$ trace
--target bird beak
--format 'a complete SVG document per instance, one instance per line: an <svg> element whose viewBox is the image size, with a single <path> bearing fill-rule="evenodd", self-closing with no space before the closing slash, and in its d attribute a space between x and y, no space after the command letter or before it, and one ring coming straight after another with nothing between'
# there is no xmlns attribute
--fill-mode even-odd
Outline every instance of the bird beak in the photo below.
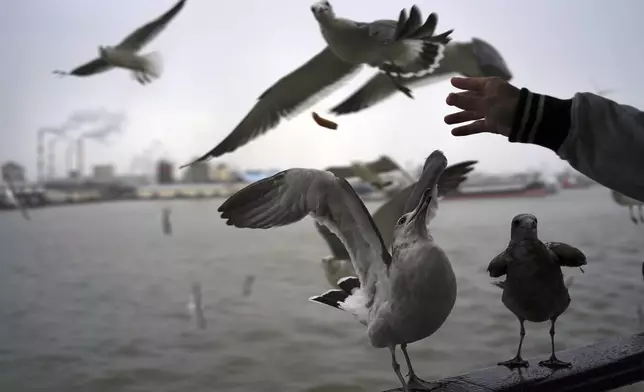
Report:
<svg viewBox="0 0 644 392"><path fill-rule="evenodd" d="M422 196L425 190L429 190L431 196L431 191L436 184L447 165L447 159L441 151L435 150L426 160L422 173L411 194L408 199L404 209L405 213L412 211L413 208L421 205Z"/></svg>
<svg viewBox="0 0 644 392"><path fill-rule="evenodd" d="M414 209L412 214L410 218L410 221L414 220L418 217L426 217L428 208L430 204L432 197L432 188L425 190L421 196L420 202L419 202L418 206Z"/></svg>

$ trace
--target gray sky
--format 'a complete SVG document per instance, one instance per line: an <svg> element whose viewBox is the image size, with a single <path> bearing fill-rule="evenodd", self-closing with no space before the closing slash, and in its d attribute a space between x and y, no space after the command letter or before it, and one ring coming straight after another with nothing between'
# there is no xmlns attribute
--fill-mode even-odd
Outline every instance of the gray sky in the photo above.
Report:
<svg viewBox="0 0 644 392"><path fill-rule="evenodd" d="M158 139L174 161L181 164L213 147L233 129L267 87L320 51L324 44L307 2L299 0L259 0L235 1L189 0L181 13L143 52L161 51L165 68L161 78L146 86L139 86L125 70L115 70L88 78L59 78L50 73L55 69L68 70L96 56L98 45L114 45L135 28L166 11L175 0L125 0L103 1L71 0L1 0L0 5L0 108L0 161L15 160L25 165L31 178L35 175L36 132L39 127L61 125L73 111L98 108L127 113L124 132L114 135L109 146L90 141L86 143L86 166L113 161L121 172L127 169L133 157ZM609 98L644 109L644 80L628 78L644 68L644 54L638 38L644 36L644 3L636 0L605 1L593 0L543 0L531 2L507 0L417 0L424 15L437 12L440 32L454 27L453 40L464 41L476 36L488 41L500 51L515 76L513 84L566 99L578 91L593 91L592 80L601 88L617 89ZM565 165L553 152L534 146L511 144L497 135L480 135L455 139L442 119L453 110L445 104L446 95L453 90L448 81L418 88L413 101L400 94L361 113L334 118L341 125L337 131L318 127L309 116L312 109L325 116L327 110L344 99L376 71L369 68L327 98L244 147L211 162L224 162L247 168L321 167L389 154L403 164L422 161L433 149L443 149L451 163L466 159L479 159L481 170L498 171L540 167L561 168ZM334 0L337 15L357 20L395 19L402 7L409 8L413 3L378 0ZM58 174L64 169L64 144L58 143Z"/></svg>

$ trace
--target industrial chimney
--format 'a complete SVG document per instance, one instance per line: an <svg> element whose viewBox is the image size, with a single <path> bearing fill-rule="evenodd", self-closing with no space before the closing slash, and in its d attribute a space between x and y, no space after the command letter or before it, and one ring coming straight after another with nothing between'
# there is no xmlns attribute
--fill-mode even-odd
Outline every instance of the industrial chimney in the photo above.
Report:
<svg viewBox="0 0 644 392"><path fill-rule="evenodd" d="M37 136L37 181L40 182L44 181L44 172L45 168L44 155L44 132L41 130L39 130Z"/></svg>
<svg viewBox="0 0 644 392"><path fill-rule="evenodd" d="M81 179L83 175L84 157L84 141L82 136L80 136L77 140L77 151L76 158L77 170L77 174Z"/></svg>
<svg viewBox="0 0 644 392"><path fill-rule="evenodd" d="M52 180L53 179L55 178L55 145L58 139L54 138L49 140L47 149L48 155L48 179Z"/></svg>
<svg viewBox="0 0 644 392"><path fill-rule="evenodd" d="M74 169L74 155L75 145L72 140L68 142L66 149L66 174L67 176L71 176L72 172Z"/></svg>

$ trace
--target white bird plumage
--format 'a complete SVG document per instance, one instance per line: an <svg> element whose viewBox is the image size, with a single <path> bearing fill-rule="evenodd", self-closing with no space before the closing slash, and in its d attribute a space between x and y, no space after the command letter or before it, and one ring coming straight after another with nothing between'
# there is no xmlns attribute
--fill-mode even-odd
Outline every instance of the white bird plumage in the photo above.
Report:
<svg viewBox="0 0 644 392"><path fill-rule="evenodd" d="M179 0L173 7L162 15L140 27L126 37L118 44L114 46L99 46L99 57L77 67L70 71L56 70L52 73L63 76L73 76L82 77L89 76L104 72L114 68L121 68L131 70L134 79L144 85L161 76L162 70L162 61L160 53L156 52L145 54L139 54L140 50L148 43L156 37L183 8L187 0Z"/></svg>
<svg viewBox="0 0 644 392"><path fill-rule="evenodd" d="M405 392L415 389L429 389L434 385L420 379L413 370L407 351L407 344L426 338L438 330L452 311L456 298L456 281L451 264L446 254L434 241L427 226L437 210L437 182L447 166L447 160L441 151L436 150L427 159L422 176L409 197L403 213L394 229L391 255L387 250L380 233L364 204L347 181L326 171L310 169L289 169L249 185L226 200L218 209L227 224L242 228L266 229L296 223L309 214L330 229L341 241L348 251L360 284L348 290L331 290L310 300L351 312L365 326L372 346L380 348L386 347L391 351L392 366ZM396 346L400 346L408 366L410 380L404 381L395 353Z"/></svg>

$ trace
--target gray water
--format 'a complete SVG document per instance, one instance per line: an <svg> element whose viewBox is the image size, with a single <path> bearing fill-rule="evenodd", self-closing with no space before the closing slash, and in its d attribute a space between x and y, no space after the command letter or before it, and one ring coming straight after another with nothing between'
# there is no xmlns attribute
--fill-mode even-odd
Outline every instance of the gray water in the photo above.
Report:
<svg viewBox="0 0 644 392"><path fill-rule="evenodd" d="M319 259L329 253L309 218L288 227L269 230L246 230L227 227L216 211L222 200L188 201L128 202L51 208L32 211L32 221L24 221L18 212L0 213L0 391L316 391L378 391L399 386L391 367L388 350L371 348L364 329L351 315L307 301L308 297L328 290ZM539 218L541 239L568 242L584 251L589 261L584 275L577 269L565 269L564 274L574 276L571 307L558 319L556 341L558 349L571 348L642 331L635 309L644 302L641 267L644 256L644 226L634 226L626 209L615 205L605 187L585 190L566 191L549 198L443 202L433 223L434 237L449 255L458 279L458 298L451 317L435 335L409 346L415 369L425 378L443 377L493 365L514 355L518 342L518 321L500 302L501 293L484 271L488 262L507 245L510 221L517 212L532 212ZM528 324L524 350L525 357L549 354L548 324ZM186 307L194 281L201 284L207 327L200 330ZM173 236L164 236L161 229L161 210L168 205L172 210ZM257 276L249 296L242 296L242 284L249 273Z"/></svg>

